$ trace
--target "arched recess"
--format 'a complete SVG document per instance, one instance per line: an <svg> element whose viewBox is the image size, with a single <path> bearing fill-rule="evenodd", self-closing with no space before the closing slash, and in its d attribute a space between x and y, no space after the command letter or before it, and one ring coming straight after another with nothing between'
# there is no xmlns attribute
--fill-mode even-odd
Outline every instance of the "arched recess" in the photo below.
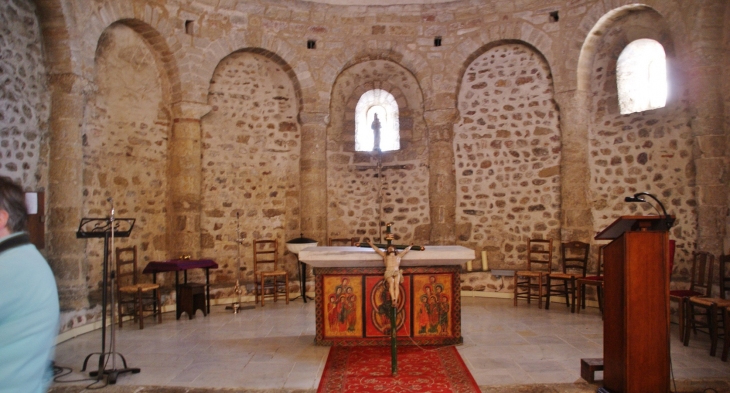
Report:
<svg viewBox="0 0 730 393"><path fill-rule="evenodd" d="M413 74L392 59L375 58L367 57L343 70L333 85L330 109L331 120L327 128L327 237L352 237L378 240L385 229L384 223L393 222L396 243L414 243L427 244L430 233L428 143L425 123L423 119L423 96L419 85ZM357 103L362 95L373 89L381 89L393 95L398 106L401 144L400 150L379 153L355 151L355 114Z"/></svg>
<svg viewBox="0 0 730 393"><path fill-rule="evenodd" d="M669 236L678 242L675 260L675 272L681 276L687 275L687 263L697 240L697 200L695 184L696 176L693 158L694 142L690 125L690 109L683 76L678 63L671 26L668 20L654 9L643 4L616 8L605 14L593 28L583 46L579 62L578 87L586 92L585 96L589 98L586 107L590 117L587 124L588 167L590 172L589 193L594 230L600 230L622 215L658 214L650 203L625 203L624 197L640 192L648 192L662 200L668 211L678 218ZM658 41L666 51L669 88L666 106L658 109L624 115L620 115L616 75L617 58L629 43L642 38Z"/></svg>
<svg viewBox="0 0 730 393"><path fill-rule="evenodd" d="M545 238L560 239L561 191L561 134L558 109L554 99L554 88L551 69L545 58L533 47L521 41L505 40L488 44L468 58L458 94L459 121L454 127L454 150L457 188L456 193L456 218L458 242L471 248L487 251L490 264L516 270L525 259L524 254L528 238Z"/></svg>
<svg viewBox="0 0 730 393"><path fill-rule="evenodd" d="M144 23L132 20L115 22L107 27L99 38L96 50L93 82L95 89L88 99L82 133L83 203L82 213L84 217L104 217L109 215L110 205L106 198L113 198L116 217L136 218L134 229L129 237L116 239L116 247L134 245L138 246L138 263L143 267L149 260L166 260L168 252L165 237L167 231L168 175L168 143L171 136L173 83L169 79L170 65L165 66L164 53L158 53L159 42ZM95 293L100 290L103 242L88 241L86 246L87 266L83 266L90 290ZM93 293L90 302L98 299Z"/></svg>
<svg viewBox="0 0 730 393"><path fill-rule="evenodd" d="M253 282L253 268L250 251L253 240L278 239L281 264L286 241L299 236L300 214L300 163L302 131L298 119L300 108L300 85L291 68L277 55L259 48L251 48L234 52L221 60L210 79L208 103L213 109L201 120L202 140L202 183L201 244L203 255L215 255L220 268L213 272L212 281L219 283L234 283L239 277L239 268L245 268L242 278L248 282ZM284 267L293 273L296 267L291 256ZM247 255L239 259L239 251ZM240 237L242 242L240 246L235 241Z"/></svg>

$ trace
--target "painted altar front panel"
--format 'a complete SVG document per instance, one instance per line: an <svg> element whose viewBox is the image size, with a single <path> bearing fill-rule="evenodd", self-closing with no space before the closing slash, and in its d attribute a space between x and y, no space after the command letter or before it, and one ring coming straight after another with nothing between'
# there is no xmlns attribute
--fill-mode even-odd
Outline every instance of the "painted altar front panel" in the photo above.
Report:
<svg viewBox="0 0 730 393"><path fill-rule="evenodd" d="M382 276L374 275L365 276L366 283L365 314L366 337L385 337L390 338L391 333L390 316L392 309L388 288ZM404 278L404 282L400 284L400 294L402 294L398 300L396 315L397 336L409 336L410 328L410 296L410 280Z"/></svg>
<svg viewBox="0 0 730 393"><path fill-rule="evenodd" d="M415 320L414 333L414 337L430 337L451 336L453 318L450 314L453 307L452 296L453 289L452 284L452 278L450 274L417 274L413 276Z"/></svg>
<svg viewBox="0 0 730 393"><path fill-rule="evenodd" d="M384 268L327 267L315 269L316 334L315 343L319 345L390 345L390 321L386 313L390 311L387 287L383 285ZM400 286L401 295L397 307L397 325L398 345L445 345L462 343L460 297L460 266L402 267L404 279Z"/></svg>
<svg viewBox="0 0 730 393"><path fill-rule="evenodd" d="M362 309L359 305L363 302L363 293L362 276L337 275L333 276L328 275L323 277L323 285L326 302L324 321L325 325L324 336L328 338L362 337L363 325Z"/></svg>

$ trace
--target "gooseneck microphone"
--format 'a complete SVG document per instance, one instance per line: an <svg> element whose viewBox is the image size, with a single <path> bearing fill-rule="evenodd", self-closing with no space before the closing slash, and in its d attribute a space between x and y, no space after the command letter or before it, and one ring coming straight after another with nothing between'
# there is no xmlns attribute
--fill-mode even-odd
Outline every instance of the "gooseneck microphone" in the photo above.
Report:
<svg viewBox="0 0 730 393"><path fill-rule="evenodd" d="M660 212L663 217L666 228L668 230L673 226L675 219L669 216L663 204L653 195L647 192L640 192L630 196L625 197L625 202L640 202L649 203L641 196L647 196L654 200L660 206L662 211Z"/></svg>

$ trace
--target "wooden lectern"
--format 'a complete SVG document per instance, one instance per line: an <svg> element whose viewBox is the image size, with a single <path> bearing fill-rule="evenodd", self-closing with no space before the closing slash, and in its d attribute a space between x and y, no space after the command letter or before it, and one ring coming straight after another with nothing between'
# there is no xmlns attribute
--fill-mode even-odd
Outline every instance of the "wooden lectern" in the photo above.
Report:
<svg viewBox="0 0 730 393"><path fill-rule="evenodd" d="M668 230L664 216L624 216L619 218L596 236L595 240L614 240L604 248L605 305L604 310L604 390L617 393L669 392L670 351L669 346L669 251Z"/></svg>

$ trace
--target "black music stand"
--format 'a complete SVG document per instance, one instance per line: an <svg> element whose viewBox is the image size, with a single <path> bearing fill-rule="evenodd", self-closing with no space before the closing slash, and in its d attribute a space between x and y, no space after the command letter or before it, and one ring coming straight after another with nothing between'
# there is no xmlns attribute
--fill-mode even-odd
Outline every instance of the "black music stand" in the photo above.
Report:
<svg viewBox="0 0 730 393"><path fill-rule="evenodd" d="M130 372L135 374L140 372L140 368L128 368L125 358L119 353L115 351L115 323L114 318L115 304L111 305L112 320L111 325L111 336L110 351L106 352L106 320L109 256L109 239L113 237L129 237L136 219L128 218L113 218L113 209L111 217L103 218L82 218L76 235L78 239L97 238L104 238L103 276L102 281L102 335L101 352L90 353L85 359L81 372L85 371L89 358L95 354L99 354L99 362L97 371L90 372L90 376L96 376L97 380L101 380L103 375L108 374L108 384L115 384L119 374ZM115 366L114 355L121 357L124 368L118 370ZM105 369L105 359L112 357L112 369ZM113 277L115 272L111 271Z"/></svg>

